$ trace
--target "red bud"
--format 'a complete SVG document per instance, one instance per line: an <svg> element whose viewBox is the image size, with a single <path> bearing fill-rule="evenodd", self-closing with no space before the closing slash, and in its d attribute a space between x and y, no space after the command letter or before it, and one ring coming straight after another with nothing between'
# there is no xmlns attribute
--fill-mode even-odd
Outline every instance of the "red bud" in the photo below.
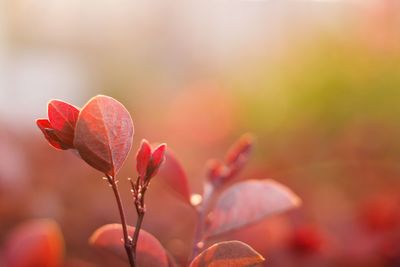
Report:
<svg viewBox="0 0 400 267"><path fill-rule="evenodd" d="M137 170L140 177L145 180L149 180L156 175L159 169L165 158L166 144L161 144L152 150L150 145L147 140L143 139L140 147L137 153L136 159L137 161Z"/></svg>
<svg viewBox="0 0 400 267"><path fill-rule="evenodd" d="M140 177L145 177L149 163L151 156L151 149L150 145L147 140L143 139L141 143L141 145L138 151L136 156L137 164L137 171Z"/></svg>
<svg viewBox="0 0 400 267"><path fill-rule="evenodd" d="M153 151L152 156L152 163L154 167L159 167L160 163L161 165L163 161L165 156L166 144L161 144Z"/></svg>
<svg viewBox="0 0 400 267"><path fill-rule="evenodd" d="M245 134L240 137L231 147L228 151L225 158L225 161L227 165L235 164L241 161L246 161L248 158L254 143L254 138L253 136L249 134Z"/></svg>
<svg viewBox="0 0 400 267"><path fill-rule="evenodd" d="M207 162L206 170L207 168L207 176L210 182L211 182L214 184L219 183L222 178L227 174L228 170L224 164L219 160L216 159L212 159Z"/></svg>

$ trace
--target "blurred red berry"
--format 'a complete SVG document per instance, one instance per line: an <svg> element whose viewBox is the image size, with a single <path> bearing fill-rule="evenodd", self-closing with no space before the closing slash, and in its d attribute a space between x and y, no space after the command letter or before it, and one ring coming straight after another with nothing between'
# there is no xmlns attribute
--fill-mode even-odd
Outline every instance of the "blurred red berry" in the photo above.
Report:
<svg viewBox="0 0 400 267"><path fill-rule="evenodd" d="M393 238L394 239L387 240L381 244L381 246L379 250L379 254L383 262L384 266L391 267L396 267L400 266L400 248L399 243L400 245L400 240L398 237L397 239Z"/></svg>
<svg viewBox="0 0 400 267"><path fill-rule="evenodd" d="M293 250L298 253L305 254L319 252L323 244L323 238L322 234L316 227L312 226L303 226L296 229L295 230L290 240L290 245Z"/></svg>
<svg viewBox="0 0 400 267"><path fill-rule="evenodd" d="M398 199L394 197L388 196L379 196L365 202L361 208L360 221L366 228L372 231L382 231L391 230L395 228L400 226L400 212L399 208L400 204Z"/></svg>

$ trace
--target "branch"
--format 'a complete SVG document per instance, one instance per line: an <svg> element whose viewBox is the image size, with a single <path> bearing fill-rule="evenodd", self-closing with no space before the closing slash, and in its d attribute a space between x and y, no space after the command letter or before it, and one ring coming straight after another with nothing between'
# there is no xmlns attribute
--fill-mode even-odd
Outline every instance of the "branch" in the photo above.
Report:
<svg viewBox="0 0 400 267"><path fill-rule="evenodd" d="M192 252L188 259L188 262L190 262L197 256L204 245L204 235L205 217L209 208L210 203L213 198L214 198L215 194L215 189L213 185L208 183L206 183L204 187L203 197L202 202L196 209L197 213L197 220L195 230L194 238L192 248Z"/></svg>
<svg viewBox="0 0 400 267"><path fill-rule="evenodd" d="M118 207L119 212L123 231L124 246L127 254L130 266L131 267L136 267L136 261L134 255L132 251L132 241L130 238L128 233L126 220L123 206L116 181L114 177L111 176L106 174L106 177L114 193Z"/></svg>
<svg viewBox="0 0 400 267"><path fill-rule="evenodd" d="M145 212L146 212L144 200L145 194L147 190L149 183L142 183L143 180L141 180L140 176L139 176L134 184L132 180L130 180L134 197L134 202L137 214L137 220L135 230L132 239L131 239L133 255L133 256L136 261L137 249L137 245L139 237L140 232L144 218Z"/></svg>

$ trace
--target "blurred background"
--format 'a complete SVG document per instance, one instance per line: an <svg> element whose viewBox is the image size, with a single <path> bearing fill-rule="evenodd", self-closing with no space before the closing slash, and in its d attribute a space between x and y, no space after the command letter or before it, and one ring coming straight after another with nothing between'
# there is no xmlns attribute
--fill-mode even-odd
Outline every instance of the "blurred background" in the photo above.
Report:
<svg viewBox="0 0 400 267"><path fill-rule="evenodd" d="M97 227L119 220L112 193L99 174L70 152L60 152L50 148L35 124L35 118L46 117L47 100L58 98L80 106L95 94L107 94L121 101L131 112L135 126L134 151L143 137L153 142L166 142L176 153L188 172L192 191L201 194L205 162L210 158L221 157L232 142L243 133L251 132L258 138L251 162L240 177L256 179L272 178L292 188L305 202L301 209L268 219L244 230L220 238L246 241L267 258L268 266L400 266L400 31L400 0L276 0L156 1L0 0L0 245L6 240L10 231L21 222L34 218L52 218L60 224L66 244L65 262L100 264L86 240ZM184 263L189 252L195 217L192 210L173 197L156 178L149 193L144 228L154 234L179 263ZM135 176L133 151L121 172L121 188L130 223L135 221L135 214L125 177Z"/></svg>

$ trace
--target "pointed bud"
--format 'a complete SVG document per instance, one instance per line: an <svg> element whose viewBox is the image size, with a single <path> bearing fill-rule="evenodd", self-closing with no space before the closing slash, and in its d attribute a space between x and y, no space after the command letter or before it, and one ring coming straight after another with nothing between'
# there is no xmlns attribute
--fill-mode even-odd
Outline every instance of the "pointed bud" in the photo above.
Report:
<svg viewBox="0 0 400 267"><path fill-rule="evenodd" d="M222 178L227 174L228 170L224 164L219 160L215 159L212 159L207 162L206 167L207 176L209 181L214 184L220 183Z"/></svg>
<svg viewBox="0 0 400 267"><path fill-rule="evenodd" d="M160 144L152 153L152 154L149 166L148 165L147 175L147 179L149 179L153 177L157 174L160 167L164 160L165 160L166 144Z"/></svg>
<svg viewBox="0 0 400 267"><path fill-rule="evenodd" d="M141 143L141 145L138 151L136 156L137 166L137 171L139 175L139 176L144 177L146 176L147 171L151 157L151 149L150 145L147 140L143 139Z"/></svg>
<svg viewBox="0 0 400 267"><path fill-rule="evenodd" d="M241 171L248 160L253 146L254 140L253 136L249 134L245 134L238 139L231 147L226 154L225 158L223 162L216 160L212 160L208 162L207 167L207 175L210 182L216 187L223 185L233 180L237 175Z"/></svg>
<svg viewBox="0 0 400 267"><path fill-rule="evenodd" d="M240 137L231 147L228 151L225 158L225 161L227 165L241 164L243 162L247 161L253 146L254 141L254 137L250 134L245 134Z"/></svg>
<svg viewBox="0 0 400 267"><path fill-rule="evenodd" d="M155 166L159 167L159 165L161 165L165 157L166 145L167 144L163 144L165 143L161 144L157 147L156 147L152 153L152 162L153 166Z"/></svg>

